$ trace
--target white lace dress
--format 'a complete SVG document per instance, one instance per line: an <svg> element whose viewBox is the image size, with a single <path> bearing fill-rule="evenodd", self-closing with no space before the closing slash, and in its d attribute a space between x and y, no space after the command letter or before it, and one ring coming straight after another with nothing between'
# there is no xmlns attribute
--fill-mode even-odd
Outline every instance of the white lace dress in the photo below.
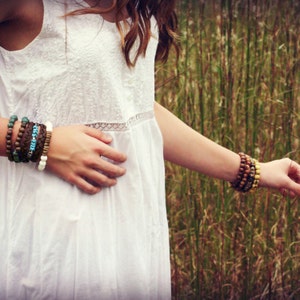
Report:
<svg viewBox="0 0 300 300"><path fill-rule="evenodd" d="M52 1L44 0L44 18L42 30L38 37L22 50L10 52L0 47L0 113L4 118L16 113L20 117L27 116L32 121L43 123L49 119L56 126L70 124L88 124L107 132L113 137L112 146L126 153L129 159L123 164L127 171L126 175L120 178L117 185L92 196L83 193L77 188L49 173L37 171L34 164L14 164L1 156L0 161L0 299L76 299L80 300L99 299L170 299L170 274L168 232L165 204L164 179L164 166L161 134L153 114L154 94L154 60L157 43L155 25L146 57L140 58L135 68L129 70L120 51L119 34L115 25L104 20L98 15L83 15L64 19L65 8L62 0ZM69 3L68 10L72 10L81 6Z"/></svg>

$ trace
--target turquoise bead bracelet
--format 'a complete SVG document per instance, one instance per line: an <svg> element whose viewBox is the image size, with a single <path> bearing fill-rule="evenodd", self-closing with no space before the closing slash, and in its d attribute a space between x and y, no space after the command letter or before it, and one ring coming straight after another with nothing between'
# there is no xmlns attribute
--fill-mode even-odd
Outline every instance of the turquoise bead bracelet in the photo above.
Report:
<svg viewBox="0 0 300 300"><path fill-rule="evenodd" d="M12 154L14 162L19 163L19 162L23 162L25 159L25 157L23 157L21 149L21 140L24 133L26 127L29 122L29 120L27 117L23 117L21 121L21 125L19 129L18 135L15 142L15 148Z"/></svg>

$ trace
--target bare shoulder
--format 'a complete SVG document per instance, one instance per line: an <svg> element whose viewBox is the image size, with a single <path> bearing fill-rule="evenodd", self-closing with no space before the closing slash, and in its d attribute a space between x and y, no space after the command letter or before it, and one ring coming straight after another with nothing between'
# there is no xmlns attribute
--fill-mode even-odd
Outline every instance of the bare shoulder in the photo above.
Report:
<svg viewBox="0 0 300 300"><path fill-rule="evenodd" d="M42 26L43 18L43 4L42 0L0 0L0 46L1 46L9 50L16 50L21 49L27 45L40 31Z"/></svg>

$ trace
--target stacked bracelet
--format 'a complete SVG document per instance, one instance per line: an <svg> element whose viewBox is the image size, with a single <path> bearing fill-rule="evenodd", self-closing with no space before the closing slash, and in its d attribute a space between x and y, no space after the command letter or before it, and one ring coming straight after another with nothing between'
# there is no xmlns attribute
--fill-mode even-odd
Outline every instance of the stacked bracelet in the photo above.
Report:
<svg viewBox="0 0 300 300"><path fill-rule="evenodd" d="M240 159L240 166L239 171L235 180L235 181L231 182L231 186L236 190L244 193L255 190L258 186L260 177L260 166L258 161L245 154L241 152L239 153Z"/></svg>
<svg viewBox="0 0 300 300"><path fill-rule="evenodd" d="M17 163L24 162L38 162L38 170L42 171L46 168L47 156L51 140L53 125L49 122L47 122L46 125L42 124L36 124L32 122L31 123L27 117L22 118L20 127L14 145L12 139L14 126L18 118L16 115L12 115L8 121L6 139L6 153L9 160Z"/></svg>

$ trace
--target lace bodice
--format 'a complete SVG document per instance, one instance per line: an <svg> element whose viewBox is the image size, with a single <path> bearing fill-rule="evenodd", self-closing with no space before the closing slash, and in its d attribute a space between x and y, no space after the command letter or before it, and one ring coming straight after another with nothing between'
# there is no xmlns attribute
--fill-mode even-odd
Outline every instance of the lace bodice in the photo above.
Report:
<svg viewBox="0 0 300 300"><path fill-rule="evenodd" d="M66 12L64 4L59 1L44 1L45 6L52 6L51 11L46 7L42 30L38 37L23 50L11 52L1 49L0 67L3 73L2 77L4 88L1 93L8 99L9 105L1 108L0 112L4 117L14 113L27 116L32 120L43 122L50 120L56 125L103 122L108 123L124 123L136 115L153 109L154 93L154 61L157 43L157 37L153 34L146 57L141 57L135 68L129 68L126 64L120 48L120 37L115 24L105 21L100 15L88 15L74 16L66 18L56 16L63 16ZM76 9L79 5L69 2L67 12ZM155 32L155 26L153 26L153 33ZM81 1L82 6L86 3Z"/></svg>

